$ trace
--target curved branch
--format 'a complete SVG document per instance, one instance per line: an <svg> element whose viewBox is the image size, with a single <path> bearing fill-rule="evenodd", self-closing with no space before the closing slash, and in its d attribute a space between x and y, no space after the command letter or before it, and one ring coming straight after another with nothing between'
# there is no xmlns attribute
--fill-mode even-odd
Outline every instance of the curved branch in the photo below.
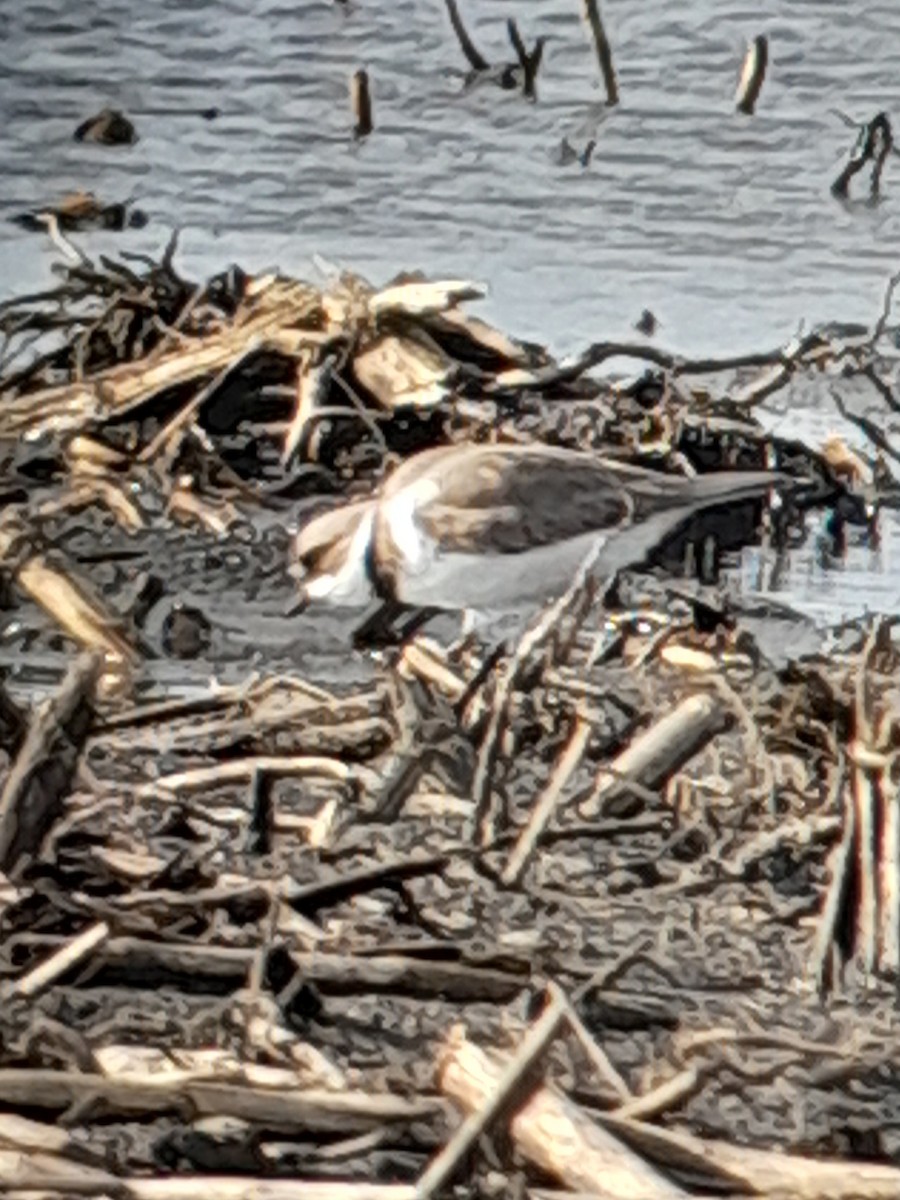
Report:
<svg viewBox="0 0 900 1200"><path fill-rule="evenodd" d="M489 70L489 64L479 52L472 41L463 23L455 0L446 0L446 5L451 24L464 55L475 71L485 71Z"/></svg>

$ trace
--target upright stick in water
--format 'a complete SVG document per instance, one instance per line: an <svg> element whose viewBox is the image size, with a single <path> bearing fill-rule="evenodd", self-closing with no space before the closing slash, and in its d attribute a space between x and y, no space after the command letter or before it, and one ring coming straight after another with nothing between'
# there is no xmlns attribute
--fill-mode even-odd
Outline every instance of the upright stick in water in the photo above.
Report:
<svg viewBox="0 0 900 1200"><path fill-rule="evenodd" d="M354 119L354 137L358 139L368 136L373 130L372 110L368 74L365 69L359 69L351 76L350 94L352 111Z"/></svg>
<svg viewBox="0 0 900 1200"><path fill-rule="evenodd" d="M743 63L736 93L735 102L738 111L749 115L753 114L764 80L768 63L768 43L765 35L757 35L749 45Z"/></svg>
<svg viewBox="0 0 900 1200"><path fill-rule="evenodd" d="M607 95L607 103L612 106L618 103L618 91L610 45L606 36L599 11L598 0L585 0L584 9L584 14L591 31Z"/></svg>

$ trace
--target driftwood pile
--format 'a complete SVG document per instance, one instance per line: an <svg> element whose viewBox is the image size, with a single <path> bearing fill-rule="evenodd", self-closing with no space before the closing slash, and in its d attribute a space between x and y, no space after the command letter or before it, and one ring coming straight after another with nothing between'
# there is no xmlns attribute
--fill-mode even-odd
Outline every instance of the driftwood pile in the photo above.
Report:
<svg viewBox="0 0 900 1200"><path fill-rule="evenodd" d="M338 1198L582 1194L628 1198L710 1194L818 1198L900 1195L894 987L900 963L900 828L896 808L898 654L889 619L835 631L830 652L773 665L720 594L665 575L630 577L604 608L589 577L580 578L507 650L422 635L365 660L358 682L249 663L240 682L209 684L219 665L201 611L161 644L144 620L154 596L179 589L175 558L146 562L148 538L193 539L210 598L229 581L214 563L248 533L285 555L270 577L274 606L286 599L288 527L322 504L369 490L398 457L451 438L544 438L678 471L774 464L803 478L801 505L828 500L848 520L868 521L892 496L889 440L840 396L853 383L893 397L896 352L885 312L873 330L817 331L772 354L690 363L649 346L599 343L564 363L461 312L477 286L404 276L382 290L343 274L320 287L233 271L200 287L180 278L170 249L161 262L77 262L53 293L4 304L0 423L6 684L0 691L0 732L5 758L0 796L0 1182L7 1194ZM870 460L834 438L818 449L772 437L754 415L761 400L825 379L849 418L881 440ZM788 552L802 513L767 514L772 554ZM159 668L196 656L207 681L179 689ZM638 376L614 384L591 371L623 356L641 364ZM16 666L15 647L29 663L40 652L40 687Z"/></svg>

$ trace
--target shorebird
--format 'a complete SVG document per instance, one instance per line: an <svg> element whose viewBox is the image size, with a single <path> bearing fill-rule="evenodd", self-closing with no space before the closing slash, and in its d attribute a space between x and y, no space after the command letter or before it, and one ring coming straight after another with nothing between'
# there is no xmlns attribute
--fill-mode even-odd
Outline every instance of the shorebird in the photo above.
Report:
<svg viewBox="0 0 900 1200"><path fill-rule="evenodd" d="M727 472L680 478L574 450L539 445L504 444L460 445L423 451L399 465L370 500L350 504L316 518L301 530L295 548L303 603L323 601L336 606L360 606L373 599L401 606L486 613L530 609L564 590L588 556L594 554L592 574L610 581L623 569L639 565L696 512L762 496L785 477L769 471Z"/></svg>

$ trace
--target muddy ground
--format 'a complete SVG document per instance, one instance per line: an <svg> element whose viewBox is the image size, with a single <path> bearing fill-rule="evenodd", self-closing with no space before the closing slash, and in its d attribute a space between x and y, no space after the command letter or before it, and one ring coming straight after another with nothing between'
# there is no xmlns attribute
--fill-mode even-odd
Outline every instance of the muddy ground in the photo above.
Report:
<svg viewBox="0 0 900 1200"><path fill-rule="evenodd" d="M788 605L740 595L727 553L762 544L775 561L801 548L812 515L833 514L828 554L878 537L875 510L889 523L893 478L878 456L773 435L740 394L801 386L811 376L893 379L896 357L879 330L830 332L751 362L692 366L643 349L645 373L617 386L477 326L446 328L457 302L382 294L346 279L321 297L283 280L227 294L174 284L170 266L139 277L141 301L183 333L102 340L110 312L135 311L134 284L103 297L103 316L65 326L64 355L6 379L2 629L4 782L0 805L0 849L5 875L0 932L0 1143L3 1186L140 1195L140 1180L182 1179L307 1180L413 1185L459 1126L464 1105L445 1063L458 1025L476 1046L513 1061L542 1011L566 997L576 1013L449 1174L463 1195L502 1195L579 1182L546 1141L540 1153L508 1121L542 1077L619 1145L636 1145L655 1189L780 1195L891 1194L900 1123L894 1075L900 924L895 768L898 655L889 619L861 619L804 641L810 623ZM375 487L389 460L442 440L500 436L596 446L671 471L776 463L795 477L803 503L780 512L760 505L691 525L647 571L630 574L604 602L589 580L544 614L533 647L461 641L453 618L404 643L354 650L349 617L287 617L291 536L306 512ZM839 1161L846 1184L825 1183L775 1152ZM273 288L277 326L263 360L239 336L262 325ZM722 1159L723 1146L772 1152L764 1179L755 1160ZM698 579L712 537L723 571ZM139 384L165 366L167 386L142 393ZM392 369L370 359L391 338ZM329 408L320 438L302 424ZM859 1174L872 1161L886 1164L883 1178ZM221 353L217 376L201 353Z"/></svg>

